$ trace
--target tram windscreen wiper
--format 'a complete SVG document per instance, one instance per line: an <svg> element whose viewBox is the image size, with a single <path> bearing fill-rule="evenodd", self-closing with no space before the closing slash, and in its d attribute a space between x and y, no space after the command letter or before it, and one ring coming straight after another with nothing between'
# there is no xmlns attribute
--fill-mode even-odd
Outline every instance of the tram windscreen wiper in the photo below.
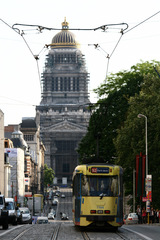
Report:
<svg viewBox="0 0 160 240"><path fill-rule="evenodd" d="M100 201L105 195L106 194L102 193L98 196L100 196Z"/></svg>

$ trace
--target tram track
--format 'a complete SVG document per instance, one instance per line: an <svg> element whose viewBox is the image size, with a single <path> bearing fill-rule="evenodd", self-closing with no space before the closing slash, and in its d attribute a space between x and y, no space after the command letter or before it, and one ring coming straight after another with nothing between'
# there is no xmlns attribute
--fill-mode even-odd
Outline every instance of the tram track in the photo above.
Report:
<svg viewBox="0 0 160 240"><path fill-rule="evenodd" d="M16 228L12 229L8 232L6 231L0 238L2 240L21 240L28 239L33 240L40 239L55 240L59 239L59 234L62 222L58 224L43 224L39 225L39 224L32 225L30 226L26 225L21 228Z"/></svg>
<svg viewBox="0 0 160 240"><path fill-rule="evenodd" d="M87 233L88 232L81 232L82 236L84 240L90 240L90 238Z"/></svg>
<svg viewBox="0 0 160 240"><path fill-rule="evenodd" d="M59 231L60 233L61 223L57 225L55 229L51 238L51 240L57 240L58 239Z"/></svg>
<svg viewBox="0 0 160 240"><path fill-rule="evenodd" d="M121 239L126 240L130 240L130 238L129 238L123 235L125 234L118 232L116 232L116 236L117 234Z"/></svg>
<svg viewBox="0 0 160 240"><path fill-rule="evenodd" d="M111 231L101 231L99 232L98 230L96 233L93 229L93 231L90 230L90 231L81 230L80 232L83 239L86 240L97 239L98 236L100 239L108 239L115 240L113 239L120 240L130 240L131 238L127 236L123 233L118 231L117 232ZM95 233L94 237L93 234L93 233ZM97 235L98 232L100 233Z"/></svg>
<svg viewBox="0 0 160 240"><path fill-rule="evenodd" d="M21 238L23 236L25 236L23 235L27 232L31 230L29 229L33 228L31 227L27 229L26 229L22 232L18 234L14 239L13 237L13 240L17 240Z"/></svg>

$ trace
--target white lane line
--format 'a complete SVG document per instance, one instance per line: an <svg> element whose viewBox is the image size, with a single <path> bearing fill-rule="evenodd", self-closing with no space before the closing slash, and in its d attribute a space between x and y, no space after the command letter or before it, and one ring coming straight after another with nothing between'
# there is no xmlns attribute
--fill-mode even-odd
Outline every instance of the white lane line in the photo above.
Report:
<svg viewBox="0 0 160 240"><path fill-rule="evenodd" d="M153 239L148 237L143 234L137 232L127 228L123 227L123 229L125 229L138 235L142 237L147 240L153 240Z"/></svg>
<svg viewBox="0 0 160 240"><path fill-rule="evenodd" d="M7 230L4 232L0 234L0 236L2 236L16 229L17 228L22 227L24 225L21 225L17 226L11 229Z"/></svg>

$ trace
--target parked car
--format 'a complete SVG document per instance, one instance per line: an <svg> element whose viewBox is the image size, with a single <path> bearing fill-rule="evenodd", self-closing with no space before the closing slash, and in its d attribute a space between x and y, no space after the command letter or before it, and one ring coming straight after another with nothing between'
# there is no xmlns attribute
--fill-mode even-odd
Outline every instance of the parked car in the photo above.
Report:
<svg viewBox="0 0 160 240"><path fill-rule="evenodd" d="M48 224L49 222L48 223L48 218L43 216L41 216L37 218L37 220L36 224Z"/></svg>
<svg viewBox="0 0 160 240"><path fill-rule="evenodd" d="M138 215L135 213L129 213L125 221L125 224L138 224Z"/></svg>
<svg viewBox="0 0 160 240"><path fill-rule="evenodd" d="M56 213L55 209L51 209L50 212L51 213L55 216L53 217L56 217Z"/></svg>
<svg viewBox="0 0 160 240"><path fill-rule="evenodd" d="M27 223L32 224L32 217L30 211L27 207L21 207L19 208L21 216L20 217L20 223Z"/></svg>
<svg viewBox="0 0 160 240"><path fill-rule="evenodd" d="M54 215L51 211L49 214L48 212L48 219L50 219L54 220Z"/></svg>
<svg viewBox="0 0 160 240"><path fill-rule="evenodd" d="M68 220L69 219L66 213L60 213L61 215L61 220Z"/></svg>

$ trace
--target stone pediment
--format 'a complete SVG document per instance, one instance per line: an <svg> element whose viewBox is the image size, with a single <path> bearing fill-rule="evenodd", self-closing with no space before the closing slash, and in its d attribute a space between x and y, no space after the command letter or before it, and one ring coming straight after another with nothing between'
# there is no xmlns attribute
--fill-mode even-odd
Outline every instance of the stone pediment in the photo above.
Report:
<svg viewBox="0 0 160 240"><path fill-rule="evenodd" d="M67 132L86 132L87 128L84 126L83 126L69 122L66 120L61 122L45 128L44 127L42 131L55 132L64 132L62 131Z"/></svg>

